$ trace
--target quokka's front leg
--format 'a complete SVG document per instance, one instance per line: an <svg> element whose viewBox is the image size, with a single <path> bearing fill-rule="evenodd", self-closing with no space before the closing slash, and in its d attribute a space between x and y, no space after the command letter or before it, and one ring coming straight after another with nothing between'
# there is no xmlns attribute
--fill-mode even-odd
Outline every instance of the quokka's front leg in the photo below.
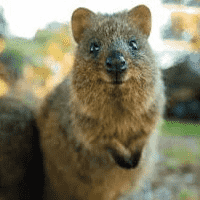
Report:
<svg viewBox="0 0 200 200"><path fill-rule="evenodd" d="M137 167L139 163L142 153L142 148L139 146L134 147L134 151L132 151L117 140L116 139L112 139L109 144L110 145L106 145L106 147L107 151L111 154L116 163L117 164L121 167L123 168L130 169Z"/></svg>

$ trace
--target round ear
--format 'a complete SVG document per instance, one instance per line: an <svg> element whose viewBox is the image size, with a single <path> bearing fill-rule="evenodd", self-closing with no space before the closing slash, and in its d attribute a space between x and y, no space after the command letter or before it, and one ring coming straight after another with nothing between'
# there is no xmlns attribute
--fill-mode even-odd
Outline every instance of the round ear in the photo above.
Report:
<svg viewBox="0 0 200 200"><path fill-rule="evenodd" d="M78 43L81 41L83 32L84 32L84 30L90 27L90 21L91 17L95 15L95 13L94 13L88 9L84 8L80 8L76 9L73 13L72 18L71 22L72 20L72 30L75 41Z"/></svg>
<svg viewBox="0 0 200 200"><path fill-rule="evenodd" d="M144 35L148 36L150 35L151 27L151 13L149 9L149 8L144 5L139 5L139 6L132 8L128 13L128 17L129 23L134 25L135 28L135 25L141 30Z"/></svg>

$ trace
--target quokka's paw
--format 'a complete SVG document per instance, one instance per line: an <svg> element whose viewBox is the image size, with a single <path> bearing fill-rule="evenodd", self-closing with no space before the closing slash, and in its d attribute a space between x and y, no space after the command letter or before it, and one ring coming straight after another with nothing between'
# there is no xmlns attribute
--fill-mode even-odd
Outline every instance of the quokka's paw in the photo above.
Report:
<svg viewBox="0 0 200 200"><path fill-rule="evenodd" d="M111 154L116 163L121 167L127 169L132 169L137 167L139 163L141 156L142 151L141 153L141 151L137 151L133 153L133 154L129 156L126 155L122 156L124 155L119 155L117 151L113 149L108 149L108 150Z"/></svg>

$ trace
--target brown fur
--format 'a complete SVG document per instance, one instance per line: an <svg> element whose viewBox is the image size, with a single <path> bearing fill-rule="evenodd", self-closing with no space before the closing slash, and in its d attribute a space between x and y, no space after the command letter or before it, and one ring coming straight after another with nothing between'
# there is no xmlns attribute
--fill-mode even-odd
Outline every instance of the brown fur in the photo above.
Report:
<svg viewBox="0 0 200 200"><path fill-rule="evenodd" d="M151 28L151 15L149 9L145 6L139 6L129 11L109 15L95 14L87 9L81 7L74 12L72 18L72 29L75 40L78 44L72 71L47 99L39 118L38 122L41 132L42 147L44 152L46 173L47 177L46 184L45 199L83 199L94 200L115 199L122 193L137 185L142 173L144 166L148 165L145 160L143 151L155 129L157 123L162 115L164 102L163 88L159 69L156 66L153 54L148 43L148 38ZM124 74L120 78L120 84L114 84L115 77L107 73L105 65L106 61L112 50L116 50L123 54L127 64L128 68ZM101 45L97 57L90 53L90 45L95 42ZM128 42L132 38L137 41L138 48L132 55ZM126 168L127 164L129 169Z"/></svg>
<svg viewBox="0 0 200 200"><path fill-rule="evenodd" d="M39 132L37 127L35 118L30 108L29 108L17 99L9 97L1 97L0 100L0 199L10 200L14 200L41 199L42 195L44 182L43 175L42 154L40 150ZM34 183L38 182L36 186Z"/></svg>

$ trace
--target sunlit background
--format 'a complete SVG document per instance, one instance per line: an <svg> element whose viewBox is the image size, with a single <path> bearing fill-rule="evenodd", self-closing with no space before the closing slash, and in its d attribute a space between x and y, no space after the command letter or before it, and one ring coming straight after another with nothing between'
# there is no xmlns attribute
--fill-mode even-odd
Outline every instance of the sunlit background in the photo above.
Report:
<svg viewBox="0 0 200 200"><path fill-rule="evenodd" d="M0 94L3 95L10 93L21 96L29 103L33 103L29 94L26 98L27 91L32 94L36 95L37 99L44 98L62 79L69 71L73 63L73 52L76 45L72 37L70 26L70 22L71 16L74 10L79 7L85 7L90 9L95 12L108 13L112 13L126 9L128 10L139 4L144 4L148 6L152 13L152 29L149 41L153 50L155 53L158 66L162 68L166 87L167 101L166 118L188 119L198 121L200 118L200 79L199 75L200 71L199 66L200 56L199 52L200 48L200 0L146 0L134 1L124 0L123 3L117 1L114 3L110 1L102 1L82 0L70 2L65 0L57 0L56 2L45 0L36 1L14 0L0 0L0 32L1 36L0 43L0 80L1 86Z"/></svg>
<svg viewBox="0 0 200 200"><path fill-rule="evenodd" d="M112 13L126 9L128 10L139 4L144 4L148 6L152 13L152 21L153 23L151 35L149 39L151 46L156 55L157 65L162 69L167 99L164 124L161 128L160 134L168 140L171 136L172 143L168 142L161 143L163 155L172 158L167 160L167 165L170 169L189 164L197 167L199 171L200 161L200 140L198 136L200 135L200 128L199 124L200 116L200 9L200 0L135 0L111 1L103 0L99 1L89 0L70 1L64 0L48 1L50 0L36 0L32 1L22 0L0 0L0 96L6 96L10 95L19 99L34 109L38 107L47 94L69 73L73 64L73 54L76 45L72 37L70 26L70 22L71 16L74 10L79 7L85 7L95 12L108 13ZM181 199L190 200L195 200L199 199L200 193L199 189L194 190L187 189L188 185L186 184L187 187L176 191L173 200ZM180 185L185 180L179 179L175 176L172 180L180 180ZM198 187L200 187L200 173L197 177ZM185 136L191 136L189 140L184 140Z"/></svg>

